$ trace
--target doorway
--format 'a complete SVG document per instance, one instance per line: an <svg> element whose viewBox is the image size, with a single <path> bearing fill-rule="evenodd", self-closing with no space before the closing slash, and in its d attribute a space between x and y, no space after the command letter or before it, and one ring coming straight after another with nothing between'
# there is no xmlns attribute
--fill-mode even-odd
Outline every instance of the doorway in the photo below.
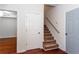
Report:
<svg viewBox="0 0 79 59"><path fill-rule="evenodd" d="M16 11L8 10L0 10L0 53L15 53L17 48L16 49L17 36L17 18L16 15L17 17L17 12Z"/></svg>

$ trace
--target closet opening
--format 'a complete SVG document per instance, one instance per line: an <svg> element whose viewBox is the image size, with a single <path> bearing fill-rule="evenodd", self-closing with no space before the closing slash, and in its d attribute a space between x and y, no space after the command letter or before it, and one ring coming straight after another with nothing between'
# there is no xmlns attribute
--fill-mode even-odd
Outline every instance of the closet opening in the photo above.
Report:
<svg viewBox="0 0 79 59"><path fill-rule="evenodd" d="M0 53L15 53L17 49L17 44L16 46L17 42L17 12L16 11L8 10L1 10L0 8Z"/></svg>

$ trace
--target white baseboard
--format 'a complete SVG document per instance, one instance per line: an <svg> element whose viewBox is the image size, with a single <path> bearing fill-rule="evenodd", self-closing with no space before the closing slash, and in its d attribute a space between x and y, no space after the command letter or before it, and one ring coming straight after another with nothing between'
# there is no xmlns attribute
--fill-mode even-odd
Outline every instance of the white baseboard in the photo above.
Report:
<svg viewBox="0 0 79 59"><path fill-rule="evenodd" d="M17 37L15 36L7 36L3 37L0 37L1 38L8 38Z"/></svg>

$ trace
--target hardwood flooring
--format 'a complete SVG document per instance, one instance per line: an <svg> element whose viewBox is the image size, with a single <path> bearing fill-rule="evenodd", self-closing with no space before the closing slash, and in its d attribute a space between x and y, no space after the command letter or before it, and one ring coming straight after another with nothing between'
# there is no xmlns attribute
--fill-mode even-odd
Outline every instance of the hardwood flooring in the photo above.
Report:
<svg viewBox="0 0 79 59"><path fill-rule="evenodd" d="M16 38L12 37L14 38L0 38L0 54L4 54L15 53L16 51Z"/></svg>
<svg viewBox="0 0 79 59"><path fill-rule="evenodd" d="M52 50L48 51L45 51L41 49L31 49L33 50L29 50L23 53L20 54L67 54L67 53L59 49Z"/></svg>
<svg viewBox="0 0 79 59"><path fill-rule="evenodd" d="M45 51L41 49L35 49L29 50L25 52L21 53L16 53L16 46L17 48L16 43L16 38L3 38L1 39L0 37L0 54L67 54L65 52L59 49L52 50L48 51Z"/></svg>

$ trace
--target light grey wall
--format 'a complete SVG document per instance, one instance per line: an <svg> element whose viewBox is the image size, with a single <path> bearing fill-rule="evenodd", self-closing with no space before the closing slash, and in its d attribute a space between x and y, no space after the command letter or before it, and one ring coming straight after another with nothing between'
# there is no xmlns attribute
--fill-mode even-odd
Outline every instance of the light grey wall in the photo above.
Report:
<svg viewBox="0 0 79 59"><path fill-rule="evenodd" d="M16 33L17 29L17 22L16 18L0 18L0 38L5 38L12 37L16 37L17 31Z"/></svg>

